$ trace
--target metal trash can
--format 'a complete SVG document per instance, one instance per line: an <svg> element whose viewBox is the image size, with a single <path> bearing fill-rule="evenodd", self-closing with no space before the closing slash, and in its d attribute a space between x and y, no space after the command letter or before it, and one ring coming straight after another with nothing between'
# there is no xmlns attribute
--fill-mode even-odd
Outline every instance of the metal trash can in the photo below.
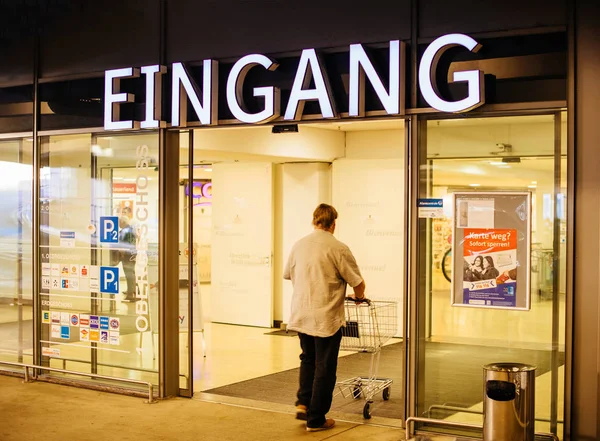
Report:
<svg viewBox="0 0 600 441"><path fill-rule="evenodd" d="M534 441L535 411L535 366L516 363L494 363L483 366L484 374L483 434L483 441Z"/></svg>

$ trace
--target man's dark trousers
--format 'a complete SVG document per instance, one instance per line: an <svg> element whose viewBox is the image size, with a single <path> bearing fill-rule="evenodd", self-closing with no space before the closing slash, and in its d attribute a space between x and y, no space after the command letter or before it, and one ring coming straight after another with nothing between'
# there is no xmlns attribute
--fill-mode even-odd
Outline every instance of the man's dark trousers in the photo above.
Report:
<svg viewBox="0 0 600 441"><path fill-rule="evenodd" d="M337 363L342 333L340 328L332 337L316 337L298 332L302 351L300 371L299 386L296 405L304 405L308 408L307 421L307 427L321 427L326 421L325 416L331 407L333 391L335 387Z"/></svg>

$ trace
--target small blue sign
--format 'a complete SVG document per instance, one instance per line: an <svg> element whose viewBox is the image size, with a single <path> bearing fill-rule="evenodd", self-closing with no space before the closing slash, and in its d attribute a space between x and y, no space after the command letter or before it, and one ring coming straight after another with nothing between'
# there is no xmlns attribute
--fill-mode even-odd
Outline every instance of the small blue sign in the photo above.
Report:
<svg viewBox="0 0 600 441"><path fill-rule="evenodd" d="M418 218L444 218L443 199L437 199L427 198L425 199L418 199L417 203L418 209Z"/></svg>
<svg viewBox="0 0 600 441"><path fill-rule="evenodd" d="M427 198L429 199L418 199L418 207L428 207L443 208L443 199L431 199Z"/></svg>
<svg viewBox="0 0 600 441"><path fill-rule="evenodd" d="M100 216L100 243L118 243L118 216Z"/></svg>
<svg viewBox="0 0 600 441"><path fill-rule="evenodd" d="M109 329L109 317L105 316L100 316L100 329L107 330Z"/></svg>
<svg viewBox="0 0 600 441"><path fill-rule="evenodd" d="M61 339L69 339L70 337L70 326L61 326Z"/></svg>
<svg viewBox="0 0 600 441"><path fill-rule="evenodd" d="M119 294L119 267L108 267L100 266L100 293Z"/></svg>
<svg viewBox="0 0 600 441"><path fill-rule="evenodd" d="M91 329L99 329L99 317L97 316L90 316L89 324Z"/></svg>
<svg viewBox="0 0 600 441"><path fill-rule="evenodd" d="M75 239L75 232L69 231L61 231L60 234L60 238L63 239Z"/></svg>
<svg viewBox="0 0 600 441"><path fill-rule="evenodd" d="M109 336L108 331L100 331L100 343L108 343L108 338Z"/></svg>

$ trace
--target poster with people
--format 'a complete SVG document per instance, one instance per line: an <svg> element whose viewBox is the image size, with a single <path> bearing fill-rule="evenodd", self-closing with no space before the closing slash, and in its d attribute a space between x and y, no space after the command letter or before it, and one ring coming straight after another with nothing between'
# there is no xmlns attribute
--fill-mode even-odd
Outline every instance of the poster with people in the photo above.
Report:
<svg viewBox="0 0 600 441"><path fill-rule="evenodd" d="M464 232L463 247L463 303L469 305L476 305L496 307L515 307L517 303L517 229L495 229L465 228Z"/></svg>
<svg viewBox="0 0 600 441"><path fill-rule="evenodd" d="M531 192L491 191L474 192L453 192L452 263L452 300L452 306L491 309L505 309L527 311L531 308Z"/></svg>

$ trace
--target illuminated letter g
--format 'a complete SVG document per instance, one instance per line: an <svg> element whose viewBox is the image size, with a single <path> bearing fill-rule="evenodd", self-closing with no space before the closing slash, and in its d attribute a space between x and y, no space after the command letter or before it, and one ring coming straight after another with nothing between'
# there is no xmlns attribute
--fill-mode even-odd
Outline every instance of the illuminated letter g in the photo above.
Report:
<svg viewBox="0 0 600 441"><path fill-rule="evenodd" d="M474 70L458 72L454 72L453 77L453 81L466 81L468 84L468 95L465 99L457 101L447 101L441 98L436 89L434 80L438 61L445 51L452 47L461 46L466 48L473 52L477 52L481 46L475 40L468 36L461 34L448 34L435 40L428 46L423 55L419 69L419 86L422 94L427 103L432 107L443 112L462 112L471 110L485 103L484 92L483 71L479 70Z"/></svg>

